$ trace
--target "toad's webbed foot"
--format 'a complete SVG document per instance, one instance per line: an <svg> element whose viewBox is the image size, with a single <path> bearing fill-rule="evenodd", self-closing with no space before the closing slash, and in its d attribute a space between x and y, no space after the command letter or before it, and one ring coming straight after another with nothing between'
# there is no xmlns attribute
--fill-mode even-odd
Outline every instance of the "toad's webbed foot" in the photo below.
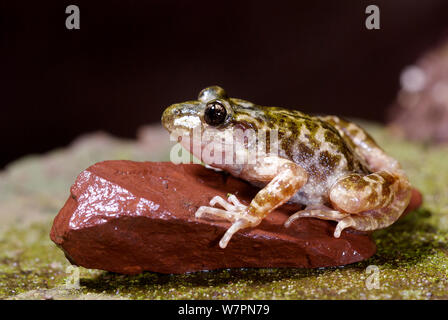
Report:
<svg viewBox="0 0 448 320"><path fill-rule="evenodd" d="M227 201L220 196L216 196L209 202L212 207L202 206L195 213L196 218L212 218L226 220L233 222L232 226L226 231L219 244L221 248L225 248L233 235L240 230L249 227L253 227L257 225L261 222L261 218L256 217L248 214L247 211L248 206L241 203L235 195L230 195ZM223 209L219 209L214 207L218 203Z"/></svg>

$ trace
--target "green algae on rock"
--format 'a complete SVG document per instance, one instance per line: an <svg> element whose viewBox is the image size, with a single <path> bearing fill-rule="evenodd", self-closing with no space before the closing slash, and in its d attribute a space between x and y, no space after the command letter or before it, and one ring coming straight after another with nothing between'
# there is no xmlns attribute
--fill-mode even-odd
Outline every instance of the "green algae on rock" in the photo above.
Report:
<svg viewBox="0 0 448 320"><path fill-rule="evenodd" d="M89 164L105 159L124 158L135 160L168 160L169 147L159 147L159 157L141 149L141 142L120 141L104 136L101 152L95 152L99 141L92 135L79 145L45 155L21 160L9 166L0 176L0 219L4 222L0 231L0 299L72 299L109 298L140 299L448 299L448 162L448 147L436 147L407 142L391 136L381 125L363 124L385 150L401 161L413 185L424 194L424 203L422 208L411 213L391 227L374 233L378 251L374 256L366 261L343 267L316 269L235 269L177 275L165 275L149 272L134 276L127 276L95 270L80 269L80 288L67 291L64 286L69 273L66 269L69 265L63 254L51 241L48 236L53 218L68 196L67 191L77 174ZM366 282L372 274L365 270L370 265L377 265L379 272L379 289L367 289Z"/></svg>

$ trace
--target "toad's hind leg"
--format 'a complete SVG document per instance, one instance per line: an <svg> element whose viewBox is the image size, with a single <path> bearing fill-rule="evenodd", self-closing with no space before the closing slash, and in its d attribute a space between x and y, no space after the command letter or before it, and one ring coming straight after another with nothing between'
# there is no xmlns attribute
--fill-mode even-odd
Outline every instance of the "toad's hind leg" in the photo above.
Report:
<svg viewBox="0 0 448 320"><path fill-rule="evenodd" d="M344 178L331 188L330 199L335 208L353 214L339 222L334 235L339 236L342 230L349 227L359 230L374 230L387 227L396 221L404 211L409 203L411 196L411 186L407 177L398 161L384 152L369 134L358 125L335 116L326 116L320 118L333 126L347 143L365 162L372 174L364 175L354 174Z"/></svg>
<svg viewBox="0 0 448 320"><path fill-rule="evenodd" d="M330 200L334 208L350 215L339 221L334 233L334 237L339 237L343 229L350 227L360 231L371 231L387 227L394 223L401 215L409 203L410 195L410 187L408 182L398 174L383 170L369 175L352 174L338 181L330 190Z"/></svg>

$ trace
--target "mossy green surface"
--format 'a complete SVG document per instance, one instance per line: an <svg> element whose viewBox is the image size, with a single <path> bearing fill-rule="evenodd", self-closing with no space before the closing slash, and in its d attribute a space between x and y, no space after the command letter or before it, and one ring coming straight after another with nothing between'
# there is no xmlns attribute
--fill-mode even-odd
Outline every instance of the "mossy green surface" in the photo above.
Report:
<svg viewBox="0 0 448 320"><path fill-rule="evenodd" d="M7 299L448 299L448 147L423 145L407 142L392 136L381 126L365 123L366 128L384 149L400 160L410 177L411 181L424 195L424 206L389 228L376 232L374 236L379 251L371 258L362 262L342 267L315 269L236 269L178 275L166 275L147 272L136 276L128 276L80 268L80 289L68 289L65 282L73 271L66 268L70 266L62 252L48 239L52 221L68 195L69 188L80 171L94 162L106 159L127 158L135 160L164 160L168 153L166 145L149 154L143 151L140 145L132 141L121 141L105 136L100 138L102 147L98 150L98 136L91 136L76 145L42 156L23 159L10 166L0 176L0 299ZM372 274L370 268L379 272ZM379 285L374 289L370 285Z"/></svg>

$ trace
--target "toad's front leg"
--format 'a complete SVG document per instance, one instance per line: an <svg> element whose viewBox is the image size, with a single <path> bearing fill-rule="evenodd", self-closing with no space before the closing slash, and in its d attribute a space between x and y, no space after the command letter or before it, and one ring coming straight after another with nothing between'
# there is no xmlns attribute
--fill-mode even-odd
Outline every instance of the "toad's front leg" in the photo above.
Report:
<svg viewBox="0 0 448 320"><path fill-rule="evenodd" d="M203 206L199 208L195 214L197 218L209 217L228 220L234 222L222 238L219 244L221 248L225 248L233 235L238 231L245 228L257 226L270 212L288 200L306 183L308 176L307 172L303 168L291 161L282 158L274 157L267 157L258 163L245 169L241 176L245 180L262 182L268 184L261 190L260 190L248 206L241 204L235 196L230 196L227 202L220 197L214 197L210 202L211 207L218 203L223 209Z"/></svg>

